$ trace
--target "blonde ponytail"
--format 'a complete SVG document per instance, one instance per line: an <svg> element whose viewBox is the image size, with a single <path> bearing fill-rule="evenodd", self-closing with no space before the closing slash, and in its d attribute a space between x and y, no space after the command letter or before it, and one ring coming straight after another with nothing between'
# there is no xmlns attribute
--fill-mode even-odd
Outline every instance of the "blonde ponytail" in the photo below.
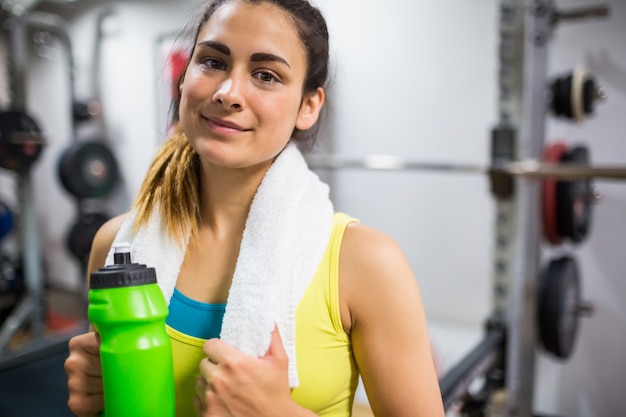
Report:
<svg viewBox="0 0 626 417"><path fill-rule="evenodd" d="M197 236L199 219L199 175L200 167L198 155L189 144L187 139L180 127L176 126L174 133L160 148L150 166L139 191L134 207L138 214L134 225L136 229L147 223L155 208L159 209L168 234L176 240L181 246L187 243L183 240L189 235L193 238Z"/></svg>

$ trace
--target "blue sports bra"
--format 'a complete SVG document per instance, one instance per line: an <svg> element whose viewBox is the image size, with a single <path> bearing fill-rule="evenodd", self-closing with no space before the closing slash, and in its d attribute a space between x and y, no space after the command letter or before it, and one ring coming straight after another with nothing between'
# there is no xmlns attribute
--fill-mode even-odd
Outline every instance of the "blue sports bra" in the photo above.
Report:
<svg viewBox="0 0 626 417"><path fill-rule="evenodd" d="M169 314L166 320L167 325L181 333L201 339L207 339L219 337L226 305L225 303L217 304L210 304L201 302L191 299L180 292L175 287L169 306Z"/></svg>

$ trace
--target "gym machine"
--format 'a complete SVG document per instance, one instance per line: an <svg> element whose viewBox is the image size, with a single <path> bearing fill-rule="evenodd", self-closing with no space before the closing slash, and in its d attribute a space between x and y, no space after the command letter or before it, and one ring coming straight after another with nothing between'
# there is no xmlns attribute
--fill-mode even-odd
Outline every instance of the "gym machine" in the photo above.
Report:
<svg viewBox="0 0 626 417"><path fill-rule="evenodd" d="M43 339L45 327L43 307L43 296L44 280L41 262L39 234L37 228L37 218L34 201L32 179L30 169L41 153L46 141L38 125L26 112L26 81L28 53L27 42L27 27L23 7L17 7L7 20L10 27L9 34L8 57L11 94L11 109L0 113L2 145L0 151L3 168L13 170L17 175L17 192L20 211L18 230L20 251L22 255L26 290L22 299L7 318L0 330L0 352L5 350L14 333L26 322L30 322L33 339Z"/></svg>
<svg viewBox="0 0 626 417"><path fill-rule="evenodd" d="M487 167L470 164L452 164L415 161L392 155L371 155L361 159L342 158L336 155L313 155L308 160L313 169L344 169L434 171L445 173L479 174L488 176L495 203L495 226L492 280L492 312L486 321L484 338L439 380L445 411L454 410L466 417L485 416L533 417L533 395L536 347L540 343L545 351L563 360L571 355L576 337L579 317L592 313L593 308L582 300L576 260L567 254L552 260L545 266L540 265L541 240L556 246L565 241L578 243L585 239L590 228L592 203L599 195L591 183L592 179L626 181L626 166L595 166L590 163L589 150L584 146L569 147L561 143L545 144L545 121L548 114L580 123L594 111L595 104L606 97L606 93L584 69L576 68L570 73L551 80L547 74L548 47L553 32L558 24L576 20L607 17L611 11L607 5L593 6L569 10L558 10L553 0L499 0L499 120L491 133L491 164Z"/></svg>
<svg viewBox="0 0 626 417"><path fill-rule="evenodd" d="M50 38L50 32L61 42L67 55L70 93L69 112L72 117L72 143L61 155L58 166L59 181L66 191L75 198L78 214L77 219L68 232L66 239L66 245L69 251L79 262L84 276L91 242L96 231L109 217L95 209L98 205L96 200L110 194L118 184L119 172L116 160L112 152L101 139L78 139L77 126L98 116L100 107L97 99L83 104L75 99L74 82L74 57L66 23L60 17L53 14L29 10L36 2L18 1L5 1L2 5L7 14L6 26L9 39L8 58L11 92L11 107L7 110L0 112L0 167L14 172L18 177L19 215L19 252L22 256L21 274L25 283L22 300L15 306L0 328L0 353L6 350L14 334L25 325L29 324L34 341L44 338L45 328L45 315L43 310L44 282L39 244L40 240L36 229L37 221L33 196L30 169L44 148L45 140L38 125L26 112L26 79L29 49L29 31L33 30L48 36L35 36L35 43L44 38ZM98 31L97 42L99 47L100 38ZM95 56L100 50L95 47ZM96 85L95 74L92 83Z"/></svg>
<svg viewBox="0 0 626 417"><path fill-rule="evenodd" d="M496 410L489 410L489 415L497 415L498 411L503 415L526 417L533 416L533 395L536 347L538 343L537 315L542 273L540 266L541 224L538 210L542 202L540 181L525 181L522 176L510 176L506 178L491 176L491 187L496 205L495 249L493 268L493 308L492 319L506 328L502 390L494 390L489 399L499 398L499 404L492 404ZM548 45L556 25L572 20L609 16L609 8L605 5L568 11L558 11L553 0L500 0L499 89L500 122L492 131L492 166L498 166L516 160L539 160L543 157L545 145L545 120L549 111L545 88L551 85L547 75ZM571 116L578 121L593 110L593 102L605 94L600 90L594 90L592 83L587 83L581 73L574 72L570 83L570 100L564 99L564 106L559 100L558 80L552 83L552 111L558 116L569 113L554 111L562 107L572 107ZM572 342L576 327L572 327L567 339ZM559 273L564 276L567 272L560 268ZM585 101L583 94L586 90L588 94ZM567 292L556 296L567 297ZM572 316L575 323L578 317Z"/></svg>

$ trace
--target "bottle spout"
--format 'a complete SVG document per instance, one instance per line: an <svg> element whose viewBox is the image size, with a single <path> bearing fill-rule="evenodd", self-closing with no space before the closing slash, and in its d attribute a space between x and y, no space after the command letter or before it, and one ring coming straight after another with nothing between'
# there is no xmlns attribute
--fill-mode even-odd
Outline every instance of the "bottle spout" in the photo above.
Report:
<svg viewBox="0 0 626 417"><path fill-rule="evenodd" d="M125 242L115 243L113 247L114 252L113 256L114 260L114 264L118 265L119 264L131 264L131 252L130 254L131 245Z"/></svg>

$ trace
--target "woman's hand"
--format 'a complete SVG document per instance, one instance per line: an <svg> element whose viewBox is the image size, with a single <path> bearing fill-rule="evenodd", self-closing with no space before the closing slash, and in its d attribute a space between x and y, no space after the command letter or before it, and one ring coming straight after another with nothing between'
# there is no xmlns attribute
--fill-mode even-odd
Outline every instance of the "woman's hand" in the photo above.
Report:
<svg viewBox="0 0 626 417"><path fill-rule="evenodd" d="M104 407L102 376L99 348L100 350L100 336L95 332L90 332L73 337L69 342L69 355L65 362L65 368L68 378L69 399L68 404L71 411L79 417L91 417L96 416Z"/></svg>
<svg viewBox="0 0 626 417"><path fill-rule="evenodd" d="M268 352L262 358L254 358L246 355L218 339L209 339L204 346L204 351L207 357L200 362L201 376L197 379L195 404L197 415L204 417L254 417L284 415L295 415L306 410L297 411L298 407L291 399L288 378L288 359L277 327L275 327Z"/></svg>

